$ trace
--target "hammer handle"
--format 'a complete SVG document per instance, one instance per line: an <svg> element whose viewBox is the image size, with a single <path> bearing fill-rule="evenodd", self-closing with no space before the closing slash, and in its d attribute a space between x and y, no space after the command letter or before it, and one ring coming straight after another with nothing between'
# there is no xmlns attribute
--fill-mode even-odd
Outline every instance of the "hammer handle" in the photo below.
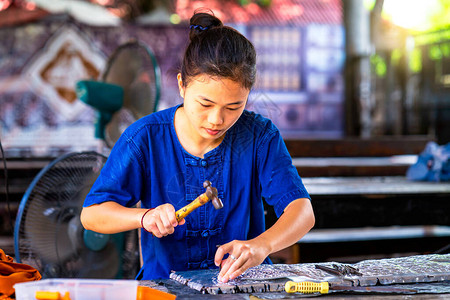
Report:
<svg viewBox="0 0 450 300"><path fill-rule="evenodd" d="M208 202L209 198L207 197L206 193L204 193L199 196L193 201L184 207L177 211L176 212L176 218L178 222L179 222L192 212L192 211Z"/></svg>

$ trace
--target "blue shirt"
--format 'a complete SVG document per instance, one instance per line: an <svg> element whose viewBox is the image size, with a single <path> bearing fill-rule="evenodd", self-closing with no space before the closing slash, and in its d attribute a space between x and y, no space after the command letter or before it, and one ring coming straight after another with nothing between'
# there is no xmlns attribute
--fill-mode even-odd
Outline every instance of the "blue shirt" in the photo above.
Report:
<svg viewBox="0 0 450 300"><path fill-rule="evenodd" d="M264 209L262 199L274 207L275 212L279 217L291 201L300 198L309 198L280 134L271 121L253 112L245 111L238 120L227 132L221 144L200 158L187 153L180 143L175 132L174 121L176 106L144 117L132 124L122 135L113 148L109 157L99 176L85 200L84 207L112 200L124 206L131 207L141 200L144 208L153 208L165 203L171 203L177 210L188 204L205 191L202 185L208 179L217 190L224 207L217 211L210 202L195 210L185 218L187 223L176 227L174 233L162 238L157 238L145 231L141 231L142 252L144 264L140 274L144 280L168 278L171 270L179 271L197 269L215 268L214 259L217 246L235 240L246 240L254 238L265 231Z"/></svg>

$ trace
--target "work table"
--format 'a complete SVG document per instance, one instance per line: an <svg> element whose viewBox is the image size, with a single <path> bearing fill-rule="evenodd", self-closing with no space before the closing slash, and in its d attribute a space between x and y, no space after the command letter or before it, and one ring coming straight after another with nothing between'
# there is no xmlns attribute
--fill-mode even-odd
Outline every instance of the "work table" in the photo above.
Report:
<svg viewBox="0 0 450 300"><path fill-rule="evenodd" d="M441 255L431 254L386 259L364 260L354 264L344 264L336 262L314 263L259 265L248 270L236 279L227 283L221 283L217 281L218 269L183 271L171 272L170 279L151 281L141 281L139 284L177 295L177 299L297 299L309 296L319 296L315 294L286 293L284 290L286 281L304 282L302 281L328 282L330 287L330 293L321 296L342 299L360 297L379 297L385 299L440 299L449 298L450 294L450 254ZM333 291L333 289L361 289L358 291Z"/></svg>
<svg viewBox="0 0 450 300"><path fill-rule="evenodd" d="M254 293L216 294L203 294L196 290L192 289L173 280L165 279L166 280L150 281L140 281L138 285L146 286L166 292L177 296L176 300L193 300L197 299L204 300L247 300L270 299L301 299L320 296L317 294L313 294L309 295L305 294L290 294L282 292ZM368 294L356 293L352 294L346 293L333 293L320 295L321 298L324 297L328 299L371 299L378 300L409 299L420 300L431 299L433 300L450 299L450 283L437 283L432 285L447 289L447 293L439 294L376 294L372 293ZM425 284L418 284L418 286L425 286Z"/></svg>

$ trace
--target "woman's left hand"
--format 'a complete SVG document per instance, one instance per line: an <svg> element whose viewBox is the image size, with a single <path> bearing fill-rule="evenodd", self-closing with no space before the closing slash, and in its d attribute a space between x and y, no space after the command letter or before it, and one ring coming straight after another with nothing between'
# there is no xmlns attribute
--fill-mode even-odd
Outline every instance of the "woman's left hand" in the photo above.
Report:
<svg viewBox="0 0 450 300"><path fill-rule="evenodd" d="M250 268L261 264L270 253L268 243L264 243L264 241L260 241L256 238L248 241L243 241L235 240L219 247L216 252L215 259L215 265L221 267L219 274L218 279L223 282L234 279ZM224 254L229 254L228 258L223 261Z"/></svg>

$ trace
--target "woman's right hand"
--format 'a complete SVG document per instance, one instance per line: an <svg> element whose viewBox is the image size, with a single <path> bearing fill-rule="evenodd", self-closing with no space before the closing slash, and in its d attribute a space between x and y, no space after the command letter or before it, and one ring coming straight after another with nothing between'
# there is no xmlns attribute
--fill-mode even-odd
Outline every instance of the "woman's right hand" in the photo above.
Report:
<svg viewBox="0 0 450 300"><path fill-rule="evenodd" d="M186 221L184 219L178 222L176 218L175 209L173 205L166 203L168 204L163 204L147 212L147 210L143 210L141 219L143 228L147 231L152 233L156 237L160 238L168 235L174 233L175 227L179 225L183 225Z"/></svg>

